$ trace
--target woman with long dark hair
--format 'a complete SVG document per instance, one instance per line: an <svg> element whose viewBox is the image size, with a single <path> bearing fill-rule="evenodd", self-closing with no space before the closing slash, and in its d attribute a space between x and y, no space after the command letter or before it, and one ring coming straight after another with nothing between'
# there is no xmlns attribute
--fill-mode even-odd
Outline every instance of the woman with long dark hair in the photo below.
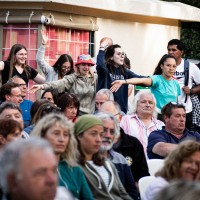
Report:
<svg viewBox="0 0 200 200"><path fill-rule="evenodd" d="M21 44L14 44L11 49L8 58L7 57L6 61L0 61L0 69L2 76L2 84L5 84L11 77L16 76L17 76L23 79L26 82L27 86L30 79L34 81L39 84L41 84L45 82L45 78L41 75L34 69L27 64L27 50L25 46Z"/></svg>
<svg viewBox="0 0 200 200"><path fill-rule="evenodd" d="M124 80L135 77L139 78L144 77L138 75L134 73L128 69L127 68L124 62L125 56L125 54L122 49L120 45L116 44L112 45L108 47L110 41L106 40L100 44L100 47L99 52L97 58L97 68L96 66L98 77L98 90L105 88L110 89L111 85L111 83L115 81L116 80ZM114 100L120 105L121 109L124 113L126 113L128 109L128 85L124 85L116 92L114 92Z"/></svg>
<svg viewBox="0 0 200 200"><path fill-rule="evenodd" d="M44 30L41 31L42 39L42 43L38 50L37 54L36 55L36 60L38 65L44 74L46 78L46 82L55 81L61 79L66 75L68 75L74 73L73 59L72 58L69 54L62 54L54 64L55 65L51 66L45 61L45 51L46 45L48 41L48 37L45 32Z"/></svg>
<svg viewBox="0 0 200 200"><path fill-rule="evenodd" d="M178 96L179 96L181 92L180 87L177 81L173 79L173 76L176 69L176 61L175 57L171 55L165 54L160 60L156 68L153 76L145 78L133 78L125 80L118 80L112 83L111 91L113 92L118 91L118 89L122 86L120 85L135 84L143 84L146 86L150 86L151 91L154 95L156 99L157 102L156 107L159 114L161 114L161 110L163 106L170 102L177 102Z"/></svg>

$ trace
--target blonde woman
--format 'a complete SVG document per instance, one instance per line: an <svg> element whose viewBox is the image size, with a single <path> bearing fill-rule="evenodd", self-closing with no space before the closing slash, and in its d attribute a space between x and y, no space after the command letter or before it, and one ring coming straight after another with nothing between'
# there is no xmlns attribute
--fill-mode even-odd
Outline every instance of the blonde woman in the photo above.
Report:
<svg viewBox="0 0 200 200"><path fill-rule="evenodd" d="M48 140L52 146L56 155L58 164L58 170L59 186L63 186L71 192L75 198L83 200L93 200L92 194L90 190L84 175L81 169L77 164L77 158L78 154L77 147L77 143L75 138L73 134L73 123L68 120L64 115L60 114L50 113L52 114L47 115L40 120L36 125L31 133L31 136L38 136Z"/></svg>

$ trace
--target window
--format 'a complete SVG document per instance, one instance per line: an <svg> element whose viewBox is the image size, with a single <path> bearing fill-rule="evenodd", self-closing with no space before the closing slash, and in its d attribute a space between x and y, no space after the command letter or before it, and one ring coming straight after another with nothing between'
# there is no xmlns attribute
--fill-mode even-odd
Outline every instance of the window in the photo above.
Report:
<svg viewBox="0 0 200 200"><path fill-rule="evenodd" d="M70 54L75 62L78 56L83 53L90 53L93 57L94 53L94 32L81 30L77 30L57 27L48 26L46 29L49 36L49 41L46 47L45 60L52 66L61 54L66 54L64 53ZM3 42L2 57L4 61L8 56L11 48L13 44L19 43L24 45L27 49L28 57L27 64L36 69L37 68L37 64L35 60L38 47L37 48L38 38L38 24L14 24L12 25L4 25L3 30ZM26 96L28 99L35 100L35 95ZM29 81L29 86L33 85L33 81Z"/></svg>
<svg viewBox="0 0 200 200"><path fill-rule="evenodd" d="M75 62L77 58L80 54L87 53L91 54L93 57L94 45L94 41L93 32L78 30L54 27L50 26L51 27L47 27L47 32L49 37L49 41L47 47L46 45L46 49L45 60L52 66L61 54L70 54Z"/></svg>

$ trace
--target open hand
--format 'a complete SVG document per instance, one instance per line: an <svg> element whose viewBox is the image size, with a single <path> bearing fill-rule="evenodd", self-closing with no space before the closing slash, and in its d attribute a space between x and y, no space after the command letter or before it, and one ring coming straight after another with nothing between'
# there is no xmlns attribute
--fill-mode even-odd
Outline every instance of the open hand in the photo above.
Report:
<svg viewBox="0 0 200 200"><path fill-rule="evenodd" d="M121 86L123 84L123 80L117 80L111 83L112 85L110 89L111 92L117 92L118 90Z"/></svg>
<svg viewBox="0 0 200 200"><path fill-rule="evenodd" d="M42 85L33 85L28 91L28 93L32 93L30 94L34 93L39 90L42 89Z"/></svg>
<svg viewBox="0 0 200 200"><path fill-rule="evenodd" d="M48 35L45 30L41 30L42 40L42 44L47 44L48 40Z"/></svg>

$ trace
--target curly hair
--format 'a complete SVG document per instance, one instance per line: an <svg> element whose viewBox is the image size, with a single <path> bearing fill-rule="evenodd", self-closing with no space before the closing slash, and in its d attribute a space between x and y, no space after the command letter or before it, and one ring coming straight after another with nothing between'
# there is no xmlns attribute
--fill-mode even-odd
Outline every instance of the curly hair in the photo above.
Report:
<svg viewBox="0 0 200 200"><path fill-rule="evenodd" d="M57 124L64 129L68 131L69 135L69 142L65 150L61 155L61 159L63 159L72 167L77 165L77 160L79 156L79 154L77 150L77 142L74 135L74 127L73 123L66 118L63 114L52 113L45 116L41 119L38 121L33 130L31 133L31 137L37 136L43 138L45 138L47 131L56 124Z"/></svg>
<svg viewBox="0 0 200 200"><path fill-rule="evenodd" d="M176 149L171 152L167 157L164 162L164 165L162 169L156 173L156 176L160 176L164 178L168 181L181 178L180 169L181 165L184 160L185 159L189 157L194 153L196 152L200 152L200 143L196 141L192 140L186 140L188 141L184 141L178 145Z"/></svg>

